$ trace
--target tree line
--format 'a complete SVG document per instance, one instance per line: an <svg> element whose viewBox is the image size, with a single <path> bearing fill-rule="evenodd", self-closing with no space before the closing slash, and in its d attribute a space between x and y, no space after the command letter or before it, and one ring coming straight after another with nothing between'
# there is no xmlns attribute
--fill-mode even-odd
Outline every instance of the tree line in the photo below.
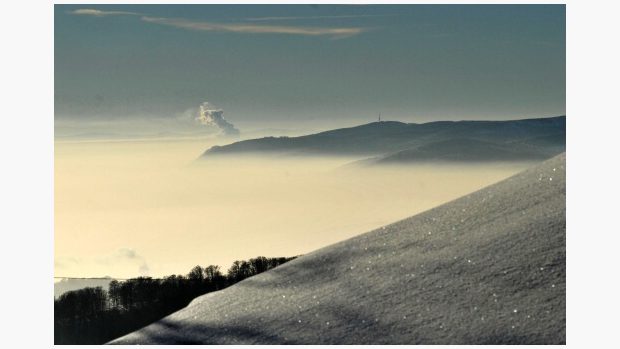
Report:
<svg viewBox="0 0 620 349"><path fill-rule="evenodd" d="M200 295L222 289L251 276L262 273L297 257L278 257L274 258L258 257L245 261L235 261L224 275L219 266L211 265L206 267L196 266L186 275L172 275L159 279L140 277L123 281L112 280L107 291L100 287L90 287L64 293L54 301L54 344L102 344L143 327L168 315L188 305L190 301Z"/></svg>

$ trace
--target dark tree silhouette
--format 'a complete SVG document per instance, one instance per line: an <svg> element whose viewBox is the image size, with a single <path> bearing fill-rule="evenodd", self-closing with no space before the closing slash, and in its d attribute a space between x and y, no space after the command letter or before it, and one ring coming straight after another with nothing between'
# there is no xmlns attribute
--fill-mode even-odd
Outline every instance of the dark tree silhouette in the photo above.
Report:
<svg viewBox="0 0 620 349"><path fill-rule="evenodd" d="M193 281L198 283L202 282L202 281L204 277L203 273L203 269L200 265L196 266L188 273L188 278Z"/></svg>
<svg viewBox="0 0 620 349"><path fill-rule="evenodd" d="M219 266L213 265L206 267L197 266L191 269L187 276L172 275L159 279L142 277L121 281L113 280L110 284L107 292L100 287L83 289L67 292L54 301L55 344L102 344L156 321L188 305L192 299L202 294L222 289L244 279L273 268L295 258L280 257L276 258L257 257L246 261L235 261L228 271L227 275L222 274Z"/></svg>
<svg viewBox="0 0 620 349"><path fill-rule="evenodd" d="M223 286L225 282L226 278L221 272L219 266L215 265L210 265L203 269L204 277L206 283L210 286L209 291L219 290Z"/></svg>

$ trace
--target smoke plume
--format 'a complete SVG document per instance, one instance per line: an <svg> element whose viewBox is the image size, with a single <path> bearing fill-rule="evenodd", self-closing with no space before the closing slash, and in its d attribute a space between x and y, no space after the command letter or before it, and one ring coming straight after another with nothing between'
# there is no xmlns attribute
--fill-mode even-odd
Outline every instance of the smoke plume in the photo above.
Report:
<svg viewBox="0 0 620 349"><path fill-rule="evenodd" d="M234 125L225 120L223 116L223 110L215 108L214 106L207 102L204 102L200 105L199 114L195 119L204 125L213 125L219 128L224 135L231 136L238 136L240 132L234 126Z"/></svg>

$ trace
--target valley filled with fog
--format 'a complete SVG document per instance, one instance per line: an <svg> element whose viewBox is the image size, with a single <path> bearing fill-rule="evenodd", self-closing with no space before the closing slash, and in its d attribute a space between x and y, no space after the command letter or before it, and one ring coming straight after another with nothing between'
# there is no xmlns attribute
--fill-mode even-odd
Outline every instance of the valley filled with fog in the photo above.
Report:
<svg viewBox="0 0 620 349"><path fill-rule="evenodd" d="M347 157L260 157L242 156L195 162L204 151L216 143L212 140L55 142L55 275L96 277L108 275L113 277L158 276L183 273L195 265L219 264L225 269L235 260L260 256L292 256L302 254L429 209L512 175L530 166L532 162L490 163L472 165L427 163L423 165L359 167L346 165L363 158Z"/></svg>

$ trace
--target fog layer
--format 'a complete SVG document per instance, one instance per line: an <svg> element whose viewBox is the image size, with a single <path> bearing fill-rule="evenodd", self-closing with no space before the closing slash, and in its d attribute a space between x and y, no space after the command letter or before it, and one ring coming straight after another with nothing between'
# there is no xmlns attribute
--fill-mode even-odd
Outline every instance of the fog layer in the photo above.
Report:
<svg viewBox="0 0 620 349"><path fill-rule="evenodd" d="M55 143L55 274L62 276L100 276L129 277L141 275L159 276L187 272L194 265L218 264L226 268L235 260L259 256L291 256L305 253L423 211L507 177L527 167L527 163L471 165L433 165L363 169L342 166L358 158L319 158L285 159L240 158L207 162L196 166L193 162L210 144L205 141Z"/></svg>

